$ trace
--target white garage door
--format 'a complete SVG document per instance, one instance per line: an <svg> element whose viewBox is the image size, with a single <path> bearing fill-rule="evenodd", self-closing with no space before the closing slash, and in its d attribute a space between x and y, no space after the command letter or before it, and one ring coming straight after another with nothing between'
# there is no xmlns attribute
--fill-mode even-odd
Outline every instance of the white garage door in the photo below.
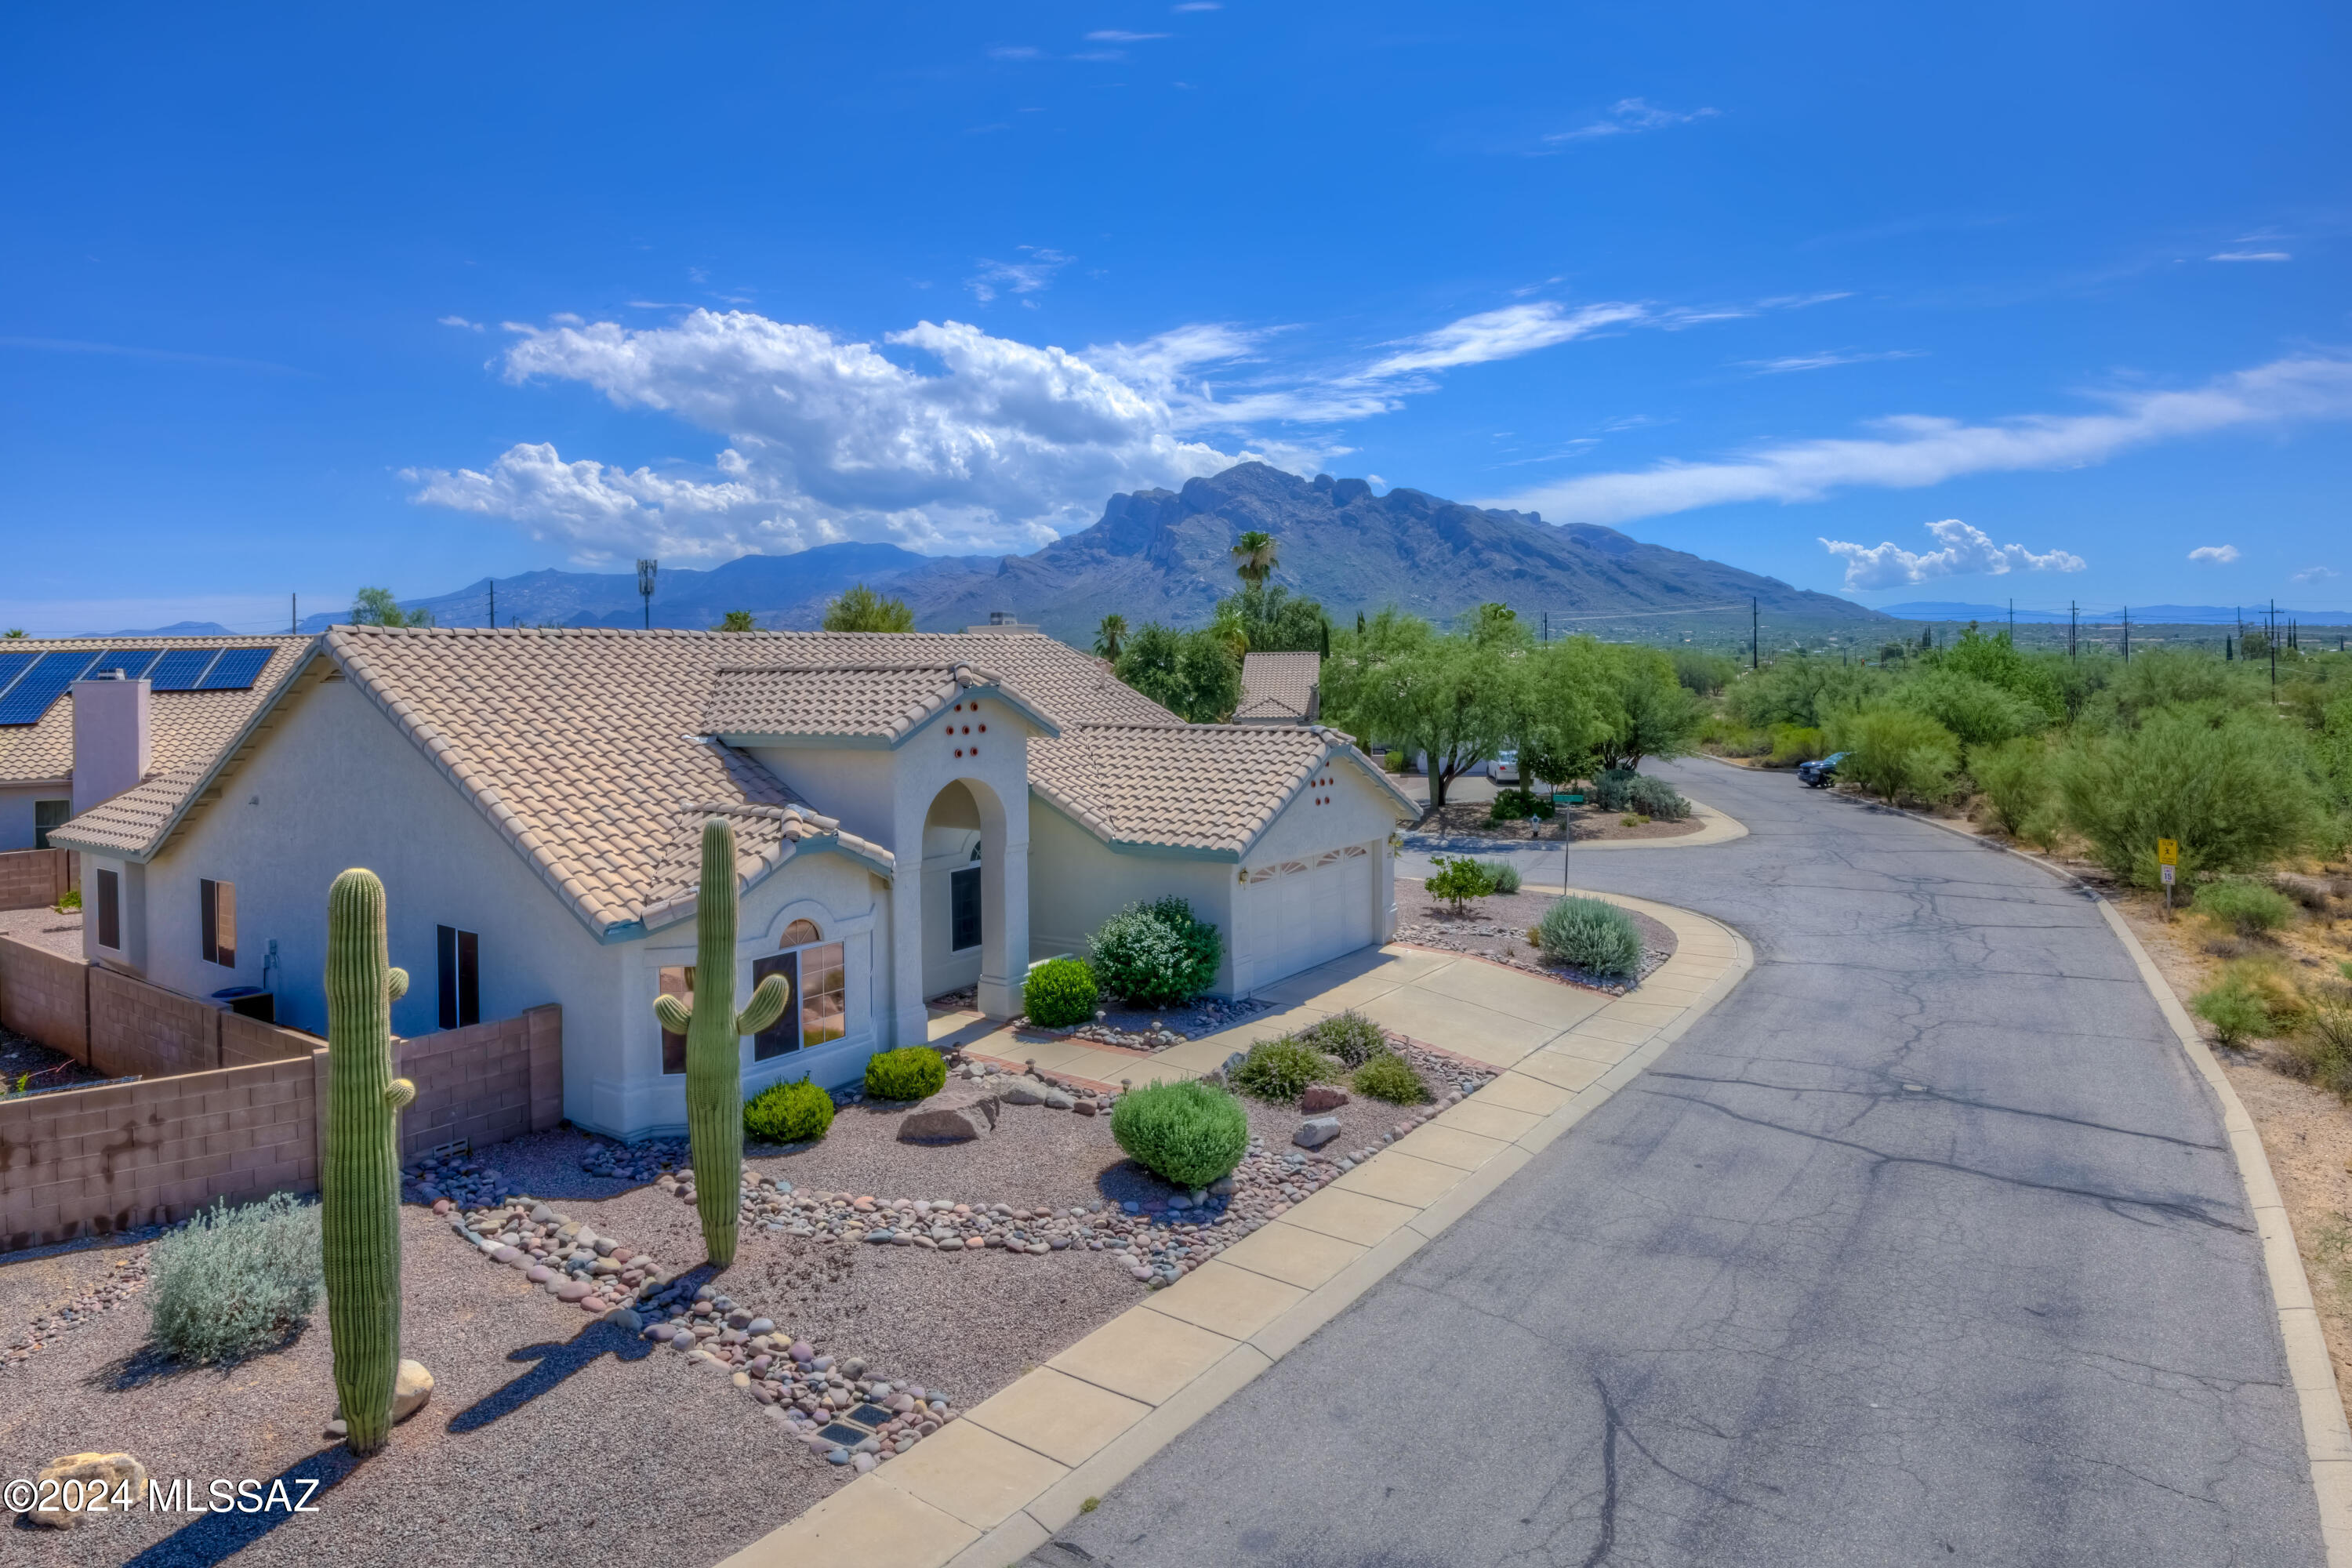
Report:
<svg viewBox="0 0 2352 1568"><path fill-rule="evenodd" d="M1251 981L1255 989L1371 943L1376 927L1371 856L1362 847L1255 870L1245 891L1252 936Z"/></svg>

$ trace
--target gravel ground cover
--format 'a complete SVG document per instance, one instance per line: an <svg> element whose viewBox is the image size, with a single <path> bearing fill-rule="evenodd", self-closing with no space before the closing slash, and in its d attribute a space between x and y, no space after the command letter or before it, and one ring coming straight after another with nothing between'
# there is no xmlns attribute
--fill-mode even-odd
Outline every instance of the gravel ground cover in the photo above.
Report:
<svg viewBox="0 0 2352 1568"><path fill-rule="evenodd" d="M1554 891L1527 891L1471 900L1465 914L1455 915L1444 903L1427 895L1420 883L1398 879L1399 921L1394 941L1414 945L1474 955L1584 987L1622 995L1634 987L1622 980L1551 963L1528 941L1528 932L1560 895ZM1642 934L1644 954L1634 985L1673 957L1677 942L1670 927L1637 911L1626 910Z"/></svg>
<svg viewBox="0 0 2352 1568"><path fill-rule="evenodd" d="M105 1076L13 1030L0 1026L0 1099L13 1093L63 1088L106 1081Z"/></svg>
<svg viewBox="0 0 2352 1568"><path fill-rule="evenodd" d="M1490 801L1483 800L1450 800L1444 808L1428 811L1408 830L1411 834L1441 837L1448 841L1559 842L1559 820L1524 819L1496 823L1489 822ZM1618 814L1575 808L1572 843L1671 838L1699 831L1705 822L1696 814L1679 822L1651 820L1628 826Z"/></svg>
<svg viewBox="0 0 2352 1568"><path fill-rule="evenodd" d="M60 911L43 907L0 911L0 934L38 946L76 960L83 956L82 911L79 910Z"/></svg>

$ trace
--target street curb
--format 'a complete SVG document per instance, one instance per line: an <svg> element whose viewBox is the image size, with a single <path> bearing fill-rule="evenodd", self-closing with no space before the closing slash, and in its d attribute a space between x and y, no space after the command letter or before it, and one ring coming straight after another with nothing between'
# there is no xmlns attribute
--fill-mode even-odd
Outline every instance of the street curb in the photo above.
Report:
<svg viewBox="0 0 2352 1568"><path fill-rule="evenodd" d="M1580 857L1587 853L1612 850L1643 850L1703 847L1724 844L1748 836L1749 828L1730 815L1692 796L1685 796L1704 825L1695 833L1667 838L1609 840L1572 845L1572 857ZM1532 841L1549 853L1558 842L1553 840ZM1454 853L1441 849L1440 854Z"/></svg>
<svg viewBox="0 0 2352 1568"><path fill-rule="evenodd" d="M1677 953L1649 978L1696 993L1671 1020L1654 1026L1608 1016L1619 1005L1659 1006L1622 997L1527 1053L1475 1093L1426 1124L1445 1133L1421 1142L1410 1133L1167 1289L1152 1294L891 1463L855 1480L724 1561L719 1568L788 1568L845 1552L866 1568L1011 1568L1224 1401L1339 1314L1654 1062L1754 968L1754 949L1735 929L1693 912L1622 894L1591 893L1666 923L1677 935ZM1584 1028L1596 1021L1650 1032L1633 1046Z"/></svg>
<svg viewBox="0 0 2352 1568"><path fill-rule="evenodd" d="M2078 876L2015 847L1908 810L1871 802L1857 804L1927 824L1981 847L2017 857L2087 896L2121 943L2189 1059L2221 1105L2223 1127L2259 1236L2289 1373L2296 1394L2328 1568L2352 1568L2352 1432L2297 1245L2259 1131L2180 1001L2111 900Z"/></svg>

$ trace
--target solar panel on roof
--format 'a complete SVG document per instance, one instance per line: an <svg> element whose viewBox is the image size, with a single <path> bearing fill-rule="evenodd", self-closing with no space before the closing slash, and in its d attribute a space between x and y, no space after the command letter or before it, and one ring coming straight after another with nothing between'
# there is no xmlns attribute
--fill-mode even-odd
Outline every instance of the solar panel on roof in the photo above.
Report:
<svg viewBox="0 0 2352 1568"><path fill-rule="evenodd" d="M170 650L155 666L150 676L152 689L158 692L194 689L203 675L217 657L217 650L209 647Z"/></svg>
<svg viewBox="0 0 2352 1568"><path fill-rule="evenodd" d="M141 677L156 658L158 650L144 648L102 650L91 667L91 675L111 669L122 670L122 679L135 679Z"/></svg>
<svg viewBox="0 0 2352 1568"><path fill-rule="evenodd" d="M37 660L40 655L35 652L0 652L0 694L4 694L18 676Z"/></svg>
<svg viewBox="0 0 2352 1568"><path fill-rule="evenodd" d="M197 689L205 690L246 689L250 688L274 651L268 647L231 648L222 653L213 668L204 679Z"/></svg>
<svg viewBox="0 0 2352 1568"><path fill-rule="evenodd" d="M0 700L0 726L28 725L37 722L48 709L97 658L97 653L88 649L47 653Z"/></svg>

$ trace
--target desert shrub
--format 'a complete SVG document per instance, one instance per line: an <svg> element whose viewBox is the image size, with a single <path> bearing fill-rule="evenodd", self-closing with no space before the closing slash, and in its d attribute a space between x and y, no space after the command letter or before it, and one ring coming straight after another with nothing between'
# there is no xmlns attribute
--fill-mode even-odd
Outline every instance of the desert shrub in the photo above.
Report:
<svg viewBox="0 0 2352 1568"><path fill-rule="evenodd" d="M1539 796L1524 788L1508 788L1498 791L1489 808L1489 824L1528 819L1549 820L1555 814L1556 808L1548 796Z"/></svg>
<svg viewBox="0 0 2352 1568"><path fill-rule="evenodd" d="M1970 752L2039 732L2051 722L2050 715L2035 702L1982 679L1948 668L1928 671L1901 685L1894 694L1893 702L1936 721Z"/></svg>
<svg viewBox="0 0 2352 1568"><path fill-rule="evenodd" d="M1958 764L1958 745L1951 733L1933 719L1906 708L1879 705L1841 720L1832 731L1839 748L1850 752L1839 772L1891 803L1905 796L1928 802L1939 801L1949 793L1952 774Z"/></svg>
<svg viewBox="0 0 2352 1568"><path fill-rule="evenodd" d="M835 1111L832 1098L825 1090L804 1079L793 1082L770 1085L744 1105L744 1126L747 1138L765 1143L793 1143L821 1140L828 1131Z"/></svg>
<svg viewBox="0 0 2352 1568"><path fill-rule="evenodd" d="M939 1052L927 1047L908 1047L878 1053L867 1060L864 1079L865 1091L871 1099L897 1101L919 1100L941 1090L946 1081L946 1064Z"/></svg>
<svg viewBox="0 0 2352 1568"><path fill-rule="evenodd" d="M2284 1054L2290 1066L2304 1078L2345 1099L2352 1099L2352 992L2332 987L2312 999L2305 1032L2286 1042Z"/></svg>
<svg viewBox="0 0 2352 1568"><path fill-rule="evenodd" d="M278 1342L307 1322L324 1282L319 1208L281 1193L235 1209L223 1201L195 1215L185 1226L156 1241L151 1250L148 1293L152 1339L179 1360L194 1365L236 1361Z"/></svg>
<svg viewBox="0 0 2352 1568"><path fill-rule="evenodd" d="M2000 827L2013 837L2025 837L2028 822L2047 812L2055 792L2048 749L2040 739L2021 738L1972 753L1969 764L1972 778L1985 795Z"/></svg>
<svg viewBox="0 0 2352 1568"><path fill-rule="evenodd" d="M1195 1080L1155 1084L1120 1095L1113 1109L1110 1126L1116 1142L1131 1158L1178 1187L1202 1189L1233 1172L1247 1150L1249 1135L1247 1118L1239 1101L1228 1093Z"/></svg>
<svg viewBox="0 0 2352 1568"><path fill-rule="evenodd" d="M1499 895L1517 894L1522 888L1521 877L1515 862L1507 858L1492 858L1480 860L1479 864L1490 876L1494 884L1494 891Z"/></svg>
<svg viewBox="0 0 2352 1568"><path fill-rule="evenodd" d="M1638 973L1643 952L1641 933L1630 916L1615 906L1594 899L1562 897L1548 910L1531 933L1547 956L1557 962L1606 975L1630 977Z"/></svg>
<svg viewBox="0 0 2352 1568"><path fill-rule="evenodd" d="M54 907L57 912L63 913L79 910L83 907L82 897L79 889L69 889L62 895Z"/></svg>
<svg viewBox="0 0 2352 1568"><path fill-rule="evenodd" d="M1725 713L1716 711L1702 723L1699 741L1726 755L1738 757L1762 755L1770 752L1771 742L1768 731L1755 729Z"/></svg>
<svg viewBox="0 0 2352 1568"><path fill-rule="evenodd" d="M1490 896L1498 890L1496 876L1491 868L1470 857L1433 857L1433 873L1425 879L1424 887L1431 896L1446 900L1456 914L1464 913L1470 900Z"/></svg>
<svg viewBox="0 0 2352 1568"><path fill-rule="evenodd" d="M1828 753L1822 731L1816 728L1782 723L1770 728L1771 746L1768 760L1770 766L1788 768L1803 762L1816 760Z"/></svg>
<svg viewBox="0 0 2352 1568"><path fill-rule="evenodd" d="M1688 689L1698 696L1708 697L1715 696L1739 675L1739 663L1725 655L1687 647L1677 647L1669 652L1676 678Z"/></svg>
<svg viewBox="0 0 2352 1568"><path fill-rule="evenodd" d="M1356 1070L1350 1081L1357 1093L1394 1104L1418 1104L1429 1100L1429 1094L1418 1074L1401 1056L1385 1052L1370 1058Z"/></svg>
<svg viewBox="0 0 2352 1568"><path fill-rule="evenodd" d="M2248 939L2281 929L2293 921L2294 907L2291 900L2270 887L2243 879L2210 883L2197 889L2194 902L2196 913Z"/></svg>
<svg viewBox="0 0 2352 1568"><path fill-rule="evenodd" d="M1629 771L1609 770L1595 779L1591 804L1604 813L1632 813L1671 821L1685 819L1692 812L1688 801L1664 780Z"/></svg>
<svg viewBox="0 0 2352 1568"><path fill-rule="evenodd" d="M1388 1050L1385 1035L1379 1026L1358 1012L1349 1010L1326 1018L1299 1032L1297 1037L1311 1047L1335 1057L1351 1066L1359 1066Z"/></svg>
<svg viewBox="0 0 2352 1568"><path fill-rule="evenodd" d="M1065 1027L1087 1021L1097 1010L1099 995L1093 971L1084 961L1059 957L1037 966L1027 974L1023 992L1024 1012L1032 1022L1045 1027Z"/></svg>
<svg viewBox="0 0 2352 1568"><path fill-rule="evenodd" d="M1223 938L1216 926L1196 920L1185 900L1170 896L1149 903L1130 904L1095 932L1089 942L1094 974L1099 985L1141 1007L1179 1005L1192 1001L1213 984L1223 955Z"/></svg>
<svg viewBox="0 0 2352 1568"><path fill-rule="evenodd" d="M1381 759L1382 768L1388 773L1400 775L1406 773L1410 755L1401 747L1395 747L1382 753Z"/></svg>
<svg viewBox="0 0 2352 1568"><path fill-rule="evenodd" d="M1334 1081L1339 1076L1338 1065L1319 1049L1295 1035L1260 1042L1249 1051L1246 1060L1230 1075L1234 1086L1258 1099L1277 1103L1294 1103L1311 1083Z"/></svg>
<svg viewBox="0 0 2352 1568"><path fill-rule="evenodd" d="M2189 1008L2213 1026L2218 1041L2226 1047L2235 1047L2244 1039L2269 1032L2270 1017L2259 996L2239 978L2225 975L2219 982L2191 996Z"/></svg>
<svg viewBox="0 0 2352 1568"><path fill-rule="evenodd" d="M2147 714L2136 729L2080 738L2057 767L2059 795L2070 826L2088 841L2097 860L2114 874L2143 887L2157 886L2156 840L2168 837L2179 844L2179 877L2193 881L2201 873L2256 870L2302 847L2319 831L2322 815L2317 794L2294 740L2275 717L2232 713L2215 718L2175 709Z"/></svg>

